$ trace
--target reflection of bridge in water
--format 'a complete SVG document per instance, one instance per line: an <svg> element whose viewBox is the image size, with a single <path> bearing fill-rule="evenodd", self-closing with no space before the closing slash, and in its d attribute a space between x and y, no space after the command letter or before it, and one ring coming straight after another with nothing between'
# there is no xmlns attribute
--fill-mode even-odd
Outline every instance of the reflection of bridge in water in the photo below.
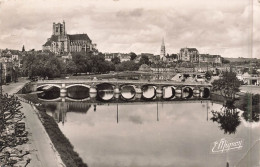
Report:
<svg viewBox="0 0 260 167"><path fill-rule="evenodd" d="M195 100L210 99L210 93L211 85L203 83L184 83L168 81L157 81L149 82L151 81L128 80L48 80L44 81L38 81L35 85L35 91L45 91L39 98L45 101L86 101L90 102L107 101L114 101L118 102L125 101L135 101L139 102L146 101L167 100L165 101L174 100ZM49 92L51 96L45 94Z"/></svg>
<svg viewBox="0 0 260 167"><path fill-rule="evenodd" d="M89 112L98 112L98 106L105 105L112 105L116 106L116 111L115 109L116 115L116 120L118 124L119 122L119 111L118 106L123 105L129 105L131 108L131 105L140 105L149 103L152 104L157 104L156 113L157 117L157 121L159 121L159 112L158 105L160 105L172 103L198 103L198 101L192 100L188 100L184 101L177 101L171 102L173 101L156 102L152 101L146 102L141 102L127 103L129 102L121 103L91 103L83 102L85 103L79 102L52 102L48 101L42 103L45 108L46 108L46 112L54 118L57 123L61 122L63 124L66 122L67 118L67 112L72 112L80 114L86 114ZM209 100L208 100L201 102L202 105L206 104L207 105L206 110L207 114L207 118L206 118L208 121L208 106Z"/></svg>

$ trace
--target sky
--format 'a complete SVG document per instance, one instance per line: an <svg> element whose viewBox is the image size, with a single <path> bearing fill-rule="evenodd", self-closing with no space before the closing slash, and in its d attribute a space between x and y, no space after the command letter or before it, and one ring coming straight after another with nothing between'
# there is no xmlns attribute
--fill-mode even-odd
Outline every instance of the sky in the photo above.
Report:
<svg viewBox="0 0 260 167"><path fill-rule="evenodd" d="M68 34L83 33L87 33L93 42L97 44L98 50L102 52L118 52L127 53L131 52L140 53L148 53L159 54L163 37L164 39L167 54L178 53L182 47L192 47L197 48L200 53L218 54L224 57L249 57L260 58L260 0L156 0L18 0L0 0L0 49L8 48L21 50L24 44L26 50L33 49L40 50L46 41L52 34L52 23L66 21L66 30Z"/></svg>

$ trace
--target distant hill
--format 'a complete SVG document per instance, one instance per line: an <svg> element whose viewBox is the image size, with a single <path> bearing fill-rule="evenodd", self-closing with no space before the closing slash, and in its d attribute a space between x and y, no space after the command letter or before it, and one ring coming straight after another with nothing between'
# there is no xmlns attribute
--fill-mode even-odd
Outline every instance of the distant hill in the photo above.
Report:
<svg viewBox="0 0 260 167"><path fill-rule="evenodd" d="M230 61L231 62L245 62L246 60L246 62L250 61L251 62L255 62L260 61L260 59L254 58L245 58L239 57L241 58L223 58Z"/></svg>

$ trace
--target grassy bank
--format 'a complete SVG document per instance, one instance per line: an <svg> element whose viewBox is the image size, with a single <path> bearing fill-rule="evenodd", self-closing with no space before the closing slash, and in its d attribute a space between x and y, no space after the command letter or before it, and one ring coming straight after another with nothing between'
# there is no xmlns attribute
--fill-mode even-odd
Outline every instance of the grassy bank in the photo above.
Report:
<svg viewBox="0 0 260 167"><path fill-rule="evenodd" d="M57 124L53 118L47 114L45 108L41 105L37 106L36 107L39 112L39 115L40 119L48 134L57 151L58 151L63 162L67 167L87 167L87 164L83 162L83 161L80 157L76 151L75 153L73 146L63 133L61 131ZM37 99L37 95L33 94L21 94L23 95L18 95L27 101L31 101L29 102L36 104L41 102Z"/></svg>

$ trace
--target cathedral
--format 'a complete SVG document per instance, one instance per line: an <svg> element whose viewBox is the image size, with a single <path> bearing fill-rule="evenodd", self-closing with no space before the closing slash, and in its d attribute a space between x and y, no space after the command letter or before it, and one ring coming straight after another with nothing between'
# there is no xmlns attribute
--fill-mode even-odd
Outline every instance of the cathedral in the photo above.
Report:
<svg viewBox="0 0 260 167"><path fill-rule="evenodd" d="M53 23L53 32L51 38L48 38L46 43L42 46L42 50L44 51L48 50L56 54L61 54L68 53L85 51L86 52L93 51L91 52L96 52L96 44L92 44L92 42L90 38L89 38L87 34L76 34L70 35L66 33L65 24L64 20L63 23Z"/></svg>

